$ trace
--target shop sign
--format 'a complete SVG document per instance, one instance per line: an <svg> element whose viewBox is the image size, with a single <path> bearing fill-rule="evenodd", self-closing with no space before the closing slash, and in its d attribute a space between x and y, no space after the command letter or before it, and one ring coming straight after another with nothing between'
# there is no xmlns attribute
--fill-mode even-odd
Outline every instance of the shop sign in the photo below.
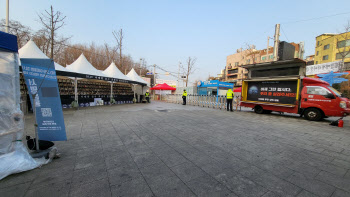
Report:
<svg viewBox="0 0 350 197"><path fill-rule="evenodd" d="M312 75L326 73L332 72L330 71L336 72L340 71L343 65L343 62L341 61L334 61L336 62L332 62L320 64L308 66L306 68L306 75Z"/></svg>

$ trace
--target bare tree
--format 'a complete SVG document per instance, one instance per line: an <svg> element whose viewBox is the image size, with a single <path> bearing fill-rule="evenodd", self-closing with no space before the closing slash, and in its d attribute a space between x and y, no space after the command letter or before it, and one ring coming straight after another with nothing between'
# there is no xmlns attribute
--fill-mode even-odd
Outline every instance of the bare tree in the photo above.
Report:
<svg viewBox="0 0 350 197"><path fill-rule="evenodd" d="M350 57L350 20L348 20L346 25L344 27L344 32L339 34L340 36L341 37L336 37L337 44L336 48L337 46L339 53L338 53L335 55L339 54L342 60L344 65L341 70L341 71L345 71L346 69L345 64L345 60L346 58L350 58L349 55ZM336 58L337 60L337 57Z"/></svg>
<svg viewBox="0 0 350 197"><path fill-rule="evenodd" d="M117 43L117 47L116 45L117 50L119 50L119 65L118 65L121 70L125 69L123 63L122 48L123 50L123 37L124 37L123 33L122 28L118 31L113 31L112 33Z"/></svg>
<svg viewBox="0 0 350 197"><path fill-rule="evenodd" d="M42 25L45 27L43 28L51 34L49 34L50 46L50 58L53 59L54 57L54 49L55 41L56 31L65 25L64 21L66 17L65 15L64 17L60 11L54 12L52 5L50 11L45 10L45 12L40 14L38 14L38 16Z"/></svg>
<svg viewBox="0 0 350 197"><path fill-rule="evenodd" d="M187 64L184 68L182 65L182 67L184 74L186 77L185 82L186 80L186 88L188 85L188 81L189 75L194 74L192 73L196 70L195 65L197 59L195 57L193 58L194 57L190 57L186 60L186 64Z"/></svg>
<svg viewBox="0 0 350 197"><path fill-rule="evenodd" d="M249 60L249 62L245 62L248 64L253 63L251 64L255 64L259 53L260 53L260 51L255 49L255 45L251 45L247 43L246 44L246 60ZM251 60L253 61L250 61Z"/></svg>
<svg viewBox="0 0 350 197"><path fill-rule="evenodd" d="M18 49L19 48L20 48L30 40L31 35L31 31L30 27L23 25L18 21L12 20L10 21L9 22L9 33L17 36ZM1 31L5 31L6 22L5 19L2 19L1 21L1 25L0 29Z"/></svg>

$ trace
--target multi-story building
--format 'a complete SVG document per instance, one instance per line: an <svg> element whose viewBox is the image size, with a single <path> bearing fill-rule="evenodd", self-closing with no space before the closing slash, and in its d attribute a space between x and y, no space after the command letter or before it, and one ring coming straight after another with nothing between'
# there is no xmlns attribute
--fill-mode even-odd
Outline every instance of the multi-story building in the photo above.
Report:
<svg viewBox="0 0 350 197"><path fill-rule="evenodd" d="M248 72L247 70L241 67L243 65L259 63L265 62L269 62L273 61L274 57L273 55L274 47L268 47L268 49L258 50L257 51L253 45L250 49L245 50L239 49L238 49L236 53L231 55L227 56L226 65L226 72L225 81L228 82L234 82L236 87L237 86L241 86L242 84L243 79L247 78ZM295 47L294 59L295 58L299 58L303 56L303 44L289 43Z"/></svg>
<svg viewBox="0 0 350 197"><path fill-rule="evenodd" d="M344 59L345 64L350 64L350 32L346 32L346 33L337 34L327 33L320 35L316 37L315 58L314 62L315 64L319 64L336 61L342 60Z"/></svg>

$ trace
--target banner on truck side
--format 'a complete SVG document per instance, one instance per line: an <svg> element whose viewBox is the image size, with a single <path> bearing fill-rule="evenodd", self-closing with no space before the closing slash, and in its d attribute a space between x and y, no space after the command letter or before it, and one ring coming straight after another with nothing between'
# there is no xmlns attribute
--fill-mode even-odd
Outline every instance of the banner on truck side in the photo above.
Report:
<svg viewBox="0 0 350 197"><path fill-rule="evenodd" d="M296 99L297 87L297 80L292 80L294 81L252 81L248 82L248 85L247 100L251 101L264 102L274 103L287 104L295 104Z"/></svg>
<svg viewBox="0 0 350 197"><path fill-rule="evenodd" d="M60 97L57 81L54 63L51 59L40 59L22 58L21 61L22 69L25 80L32 105L32 107L36 109L36 118L38 125L38 135L40 140L57 141L66 141L66 134L64 121ZM34 103L32 96L33 93L37 93Z"/></svg>
<svg viewBox="0 0 350 197"><path fill-rule="evenodd" d="M336 72L340 71L343 65L343 62L341 61L334 61L336 62L332 62L320 64L308 66L306 68L306 75L312 75L326 73L332 72L330 71Z"/></svg>

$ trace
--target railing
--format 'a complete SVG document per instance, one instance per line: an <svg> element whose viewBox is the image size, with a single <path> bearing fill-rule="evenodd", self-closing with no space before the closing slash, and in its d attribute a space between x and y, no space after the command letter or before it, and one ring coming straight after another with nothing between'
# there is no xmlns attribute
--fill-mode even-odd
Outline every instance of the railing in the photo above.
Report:
<svg viewBox="0 0 350 197"><path fill-rule="evenodd" d="M188 95L186 98L186 104L188 105L204 107L218 109L227 109L227 104L226 96L218 96L198 95ZM164 100L169 103L182 104L183 104L183 101L182 94L171 94L164 96ZM233 105L232 107L237 110L238 107L240 107L240 98L239 96L235 96L233 100Z"/></svg>

